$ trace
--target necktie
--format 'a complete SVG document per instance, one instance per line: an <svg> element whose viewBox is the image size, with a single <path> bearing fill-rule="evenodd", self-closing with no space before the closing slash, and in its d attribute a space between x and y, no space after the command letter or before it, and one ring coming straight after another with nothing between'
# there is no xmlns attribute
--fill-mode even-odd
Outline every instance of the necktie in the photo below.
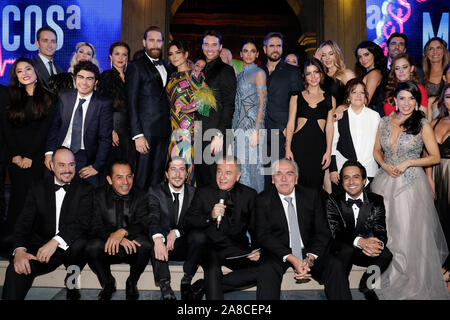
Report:
<svg viewBox="0 0 450 320"><path fill-rule="evenodd" d="M288 220L290 228L290 239L292 251L292 254L296 256L297 258L302 259L303 259L302 255L301 240L300 232L299 228L297 215L294 207L292 201L292 197L285 197L284 200L288 202Z"/></svg>
<svg viewBox="0 0 450 320"><path fill-rule="evenodd" d="M153 63L155 67L159 65L163 65L162 64L161 60L152 60Z"/></svg>
<svg viewBox="0 0 450 320"><path fill-rule="evenodd" d="M359 208L361 207L363 202L362 201L361 199L354 200L352 199L348 199L346 202L348 206L352 207L353 204L356 204L358 207Z"/></svg>
<svg viewBox="0 0 450 320"><path fill-rule="evenodd" d="M74 116L72 125L71 144L71 149L74 154L78 152L81 148L82 129L83 117L83 113L82 104L87 100L85 99L80 99L76 110Z"/></svg>
<svg viewBox="0 0 450 320"><path fill-rule="evenodd" d="M49 64L50 72L50 76L53 76L54 74L52 61L49 61L48 64Z"/></svg>
<svg viewBox="0 0 450 320"><path fill-rule="evenodd" d="M173 193L175 199L174 200L174 209L173 222L173 226L177 225L178 220L179 206L179 193Z"/></svg>
<svg viewBox="0 0 450 320"><path fill-rule="evenodd" d="M67 192L68 189L70 185L68 184L60 185L55 183L54 186L54 191L56 192L62 188Z"/></svg>

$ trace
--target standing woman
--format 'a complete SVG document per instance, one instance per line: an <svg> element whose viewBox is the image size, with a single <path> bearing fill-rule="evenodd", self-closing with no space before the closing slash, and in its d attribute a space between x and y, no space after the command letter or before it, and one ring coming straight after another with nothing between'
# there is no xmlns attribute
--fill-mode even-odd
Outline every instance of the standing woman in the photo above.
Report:
<svg viewBox="0 0 450 320"><path fill-rule="evenodd" d="M443 81L442 77L444 68L450 61L450 54L447 48L447 43L442 39L438 37L435 37L428 40L424 48L424 55L422 59L422 65L425 77L424 78L424 85L427 91L429 97L438 96L443 86Z"/></svg>
<svg viewBox="0 0 450 320"><path fill-rule="evenodd" d="M110 161L117 159L124 159L134 166L136 157L135 154L135 149L131 139L127 108L126 104L125 77L124 73L129 59L130 50L128 44L124 42L118 41L110 45L109 52L109 57L111 61L111 69L104 71L100 76L97 86L97 92L113 101L113 114L112 149L110 153Z"/></svg>
<svg viewBox="0 0 450 320"><path fill-rule="evenodd" d="M241 162L241 172L240 183L255 189L258 193L264 191L264 179L262 161L262 146L264 127L264 116L267 99L266 78L264 71L255 64L258 54L255 39L245 39L242 44L240 54L243 61L243 71L237 75L236 107L232 123L232 127L235 135L234 146L234 153Z"/></svg>
<svg viewBox="0 0 450 320"><path fill-rule="evenodd" d="M178 70L172 74L166 87L166 91L169 98L170 108L170 116L172 133L169 146L168 157L173 158L176 156L184 158L187 163L188 170L186 182L193 186L195 185L194 164L194 124L196 117L196 113L199 112L207 116L212 102L215 108L215 101L212 94L208 97L214 101L206 102L199 97L200 92L205 93L199 89L206 87L205 78L203 73L194 71L189 69L187 64L188 52L184 43L178 40L175 40L169 44L169 50L168 54L170 63Z"/></svg>
<svg viewBox="0 0 450 320"><path fill-rule="evenodd" d="M388 236L387 244L393 255L393 259L387 270L381 274L381 280L380 289L376 290L380 298L392 300L415 299L425 300L434 299L450 299L444 282L441 268L448 252L444 234L434 205L432 192L423 168L439 163L440 159L438 148L432 127L418 109L418 104L421 100L420 90L412 81L400 82L394 92L394 98L399 110L383 118L380 123L374 148L374 158L381 167L373 181L371 187L372 191L383 196L386 210L386 221ZM424 145L429 155L421 157Z"/></svg>
<svg viewBox="0 0 450 320"><path fill-rule="evenodd" d="M11 69L9 86L10 102L6 109L3 121L6 145L8 152L8 168L11 181L11 193L6 223L8 232L12 232L16 219L21 212L29 189L33 182L39 180L43 177L45 168L44 163L44 157L47 134L55 112L55 96L46 89L38 75L33 60L21 57L16 60Z"/></svg>
<svg viewBox="0 0 450 320"><path fill-rule="evenodd" d="M382 49L378 45L371 41L362 41L357 47L355 51L355 56L356 60L355 69L357 76L361 78L366 85L369 96L369 100L368 107L376 111L383 117L384 115L383 107L385 82L387 74L387 60L383 53Z"/></svg>
<svg viewBox="0 0 450 320"><path fill-rule="evenodd" d="M318 59L313 58L305 60L302 76L305 89L301 92L293 92L290 100L289 117L287 126L286 145L286 158L296 161L299 167L299 184L308 187L320 189L323 184L325 170L329 167L331 160L331 153L334 127L332 117L336 106L335 99L329 92L324 91L321 87L324 77L324 70L322 64Z"/></svg>

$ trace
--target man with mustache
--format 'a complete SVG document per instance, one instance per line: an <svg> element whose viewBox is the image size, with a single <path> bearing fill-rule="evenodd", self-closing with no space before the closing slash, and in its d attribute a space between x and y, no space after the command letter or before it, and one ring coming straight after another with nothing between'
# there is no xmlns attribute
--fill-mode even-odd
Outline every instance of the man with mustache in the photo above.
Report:
<svg viewBox="0 0 450 320"><path fill-rule="evenodd" d="M62 264L66 267L73 266L78 266L81 271L86 263L84 252L86 241L86 227L89 222L92 209L92 186L75 175L75 158L71 150L65 147L61 147L53 153L50 165L55 176L47 177L35 184L28 193L24 208L18 219L14 232L14 248L6 274L2 299L7 300L24 300L31 286L35 277L52 272ZM70 286L65 277L68 288L66 299L78 300L80 296L79 290Z"/></svg>
<svg viewBox="0 0 450 320"><path fill-rule="evenodd" d="M144 33L142 42L145 50L144 55L130 63L127 68L125 81L131 125L131 135L138 153L136 176L136 185L145 190L150 186L155 185L162 182L164 174L164 166L167 153L170 133L169 112L169 104L165 89L170 73L166 62L160 59L162 51L164 38L161 29L156 26L150 26Z"/></svg>
<svg viewBox="0 0 450 320"><path fill-rule="evenodd" d="M186 233L184 229L184 221L186 212L190 205L194 196L195 188L185 183L187 172L186 160L180 157L174 157L168 161L165 174L168 181L150 187L148 191L150 218L150 233L153 241L152 256L152 263L154 270L155 282L159 282L163 300L174 300L175 296L170 284L171 279L168 261L185 261L183 267L184 275L181 281L181 300L200 299L202 292L198 292L200 282L191 285L191 281L197 271L206 241L206 237L202 232L194 231Z"/></svg>
<svg viewBox="0 0 450 320"><path fill-rule="evenodd" d="M302 91L302 85L300 69L287 63L281 59L283 52L283 34L271 31L264 39L263 50L267 57L267 64L262 68L266 73L267 95L267 100L265 118L265 127L267 130L267 155L272 159L276 159L283 158L285 154L285 129L288 121L291 93ZM271 176L267 173L265 181L265 186L271 186ZM275 154L272 154L272 146L273 146ZM270 163L266 165L270 167Z"/></svg>

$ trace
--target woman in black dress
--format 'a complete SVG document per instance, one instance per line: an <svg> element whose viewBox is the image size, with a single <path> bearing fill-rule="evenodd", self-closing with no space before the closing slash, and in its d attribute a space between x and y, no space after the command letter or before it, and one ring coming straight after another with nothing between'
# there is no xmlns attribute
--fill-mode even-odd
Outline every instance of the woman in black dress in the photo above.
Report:
<svg viewBox="0 0 450 320"><path fill-rule="evenodd" d="M335 99L329 92L325 92L321 87L324 77L324 70L321 62L314 58L305 60L302 76L305 90L293 93L290 102L289 118L287 126L286 147L286 158L295 160L299 167L299 184L305 186L320 189L323 184L325 170L329 167L331 160L331 152L334 126L332 118L336 104Z"/></svg>
<svg viewBox="0 0 450 320"><path fill-rule="evenodd" d="M2 121L4 126L5 140L7 148L7 157L8 169L11 182L11 191L6 223L6 233L12 233L15 222L23 207L28 190L33 182L41 179L45 173L44 157L47 134L55 112L55 96L46 89L38 75L32 60L20 57L16 60L11 69L9 87L10 101L6 108Z"/></svg>
<svg viewBox="0 0 450 320"><path fill-rule="evenodd" d="M118 41L112 44L109 49L109 57L111 61L111 69L104 71L100 76L97 86L97 92L113 101L113 114L112 149L110 153L110 161L118 159L127 160L130 164L134 165L135 159L135 149L131 139L126 101L125 82L125 71L129 58L130 49L127 43Z"/></svg>

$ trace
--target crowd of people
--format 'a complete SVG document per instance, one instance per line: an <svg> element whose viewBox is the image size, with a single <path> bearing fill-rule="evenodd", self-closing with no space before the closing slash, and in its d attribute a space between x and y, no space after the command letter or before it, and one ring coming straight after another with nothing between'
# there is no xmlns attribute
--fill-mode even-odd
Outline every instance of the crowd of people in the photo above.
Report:
<svg viewBox="0 0 450 320"><path fill-rule="evenodd" d="M143 33L142 48L132 56L128 44L119 40L109 46L111 69L100 72L93 45L84 41L77 45L67 73L54 63L57 41L57 33L47 25L38 30L35 41L40 53L32 59L21 57L12 64L9 87L0 87L1 122L0 143L0 174L1 246L10 258L3 289L3 299L23 300L36 277L54 270L63 264L68 270L65 282L68 300L80 300L80 289L69 279L74 266L81 271L88 263L102 286L98 299L109 301L117 288L109 265L116 263L130 263L130 274L126 282L126 299L139 299L138 280L150 261L163 300L177 299L171 285L169 261L184 261L180 291L182 300L224 299L224 293L256 285L256 299L280 299L283 274L292 267L298 284L313 278L323 283L327 299L352 300L348 277L353 265L367 267L358 287L367 299L450 299L450 260L447 253L450 236L450 172L449 149L450 123L450 53L444 40L434 37L426 43L421 66L407 52L408 38L402 33L393 33L387 41L388 57L376 43L364 40L355 48L355 70L346 66L338 44L330 39L320 44L313 56L301 62L296 54L283 55L283 35L274 31L266 35L261 46L268 62L258 67L259 45L255 39L244 39L237 60L223 45L222 35L213 29L202 34L202 56L192 61L184 41L174 39L167 48L169 62L162 59L164 36L160 28L152 25ZM4 187L6 170L10 181L10 196L6 207ZM205 277L191 283L201 265ZM381 275L372 282L374 265ZM223 265L232 271L223 275Z"/></svg>

